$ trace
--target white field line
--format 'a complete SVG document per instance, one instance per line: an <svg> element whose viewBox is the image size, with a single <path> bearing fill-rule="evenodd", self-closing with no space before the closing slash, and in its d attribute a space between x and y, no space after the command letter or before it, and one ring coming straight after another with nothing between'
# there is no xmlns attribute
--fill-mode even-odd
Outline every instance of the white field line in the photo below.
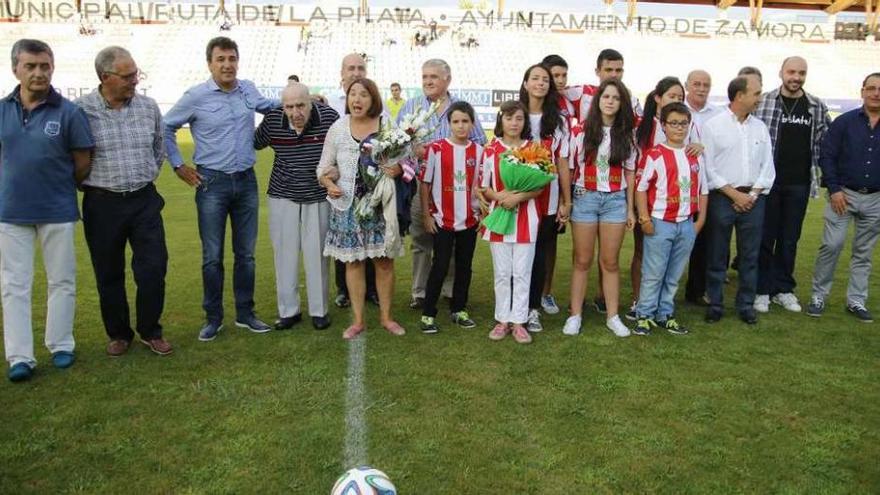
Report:
<svg viewBox="0 0 880 495"><path fill-rule="evenodd" d="M367 464L367 438L366 409L366 393L364 381L365 371L366 335L362 334L349 343L348 366L346 381L346 433L344 445L344 465L345 469Z"/></svg>

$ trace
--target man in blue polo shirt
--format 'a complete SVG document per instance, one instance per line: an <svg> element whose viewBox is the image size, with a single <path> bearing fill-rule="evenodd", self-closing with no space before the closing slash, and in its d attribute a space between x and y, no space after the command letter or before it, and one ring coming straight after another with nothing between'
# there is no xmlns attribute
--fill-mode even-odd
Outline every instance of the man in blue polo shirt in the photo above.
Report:
<svg viewBox="0 0 880 495"><path fill-rule="evenodd" d="M211 78L189 89L164 117L165 128L164 137L168 158L177 175L189 185L195 187L199 231L202 243L203 306L207 321L198 334L201 341L212 341L223 326L223 283L224 279L223 256L227 218L231 219L234 260L233 288L236 310L235 324L256 333L268 332L272 328L254 315L255 260L254 255L258 224L258 194L256 177L253 169L256 159L254 147L254 111L264 114L281 105L279 101L264 98L251 81L237 79L239 52L235 42L225 37L216 37L208 42L206 55ZM185 124L189 124L195 144L193 159L195 169L185 164L176 141L176 131Z"/></svg>
<svg viewBox="0 0 880 495"><path fill-rule="evenodd" d="M31 297L35 241L40 242L48 283L48 297L45 342L56 368L68 368L74 361L73 323L74 319L76 261L74 251L74 225L79 218L76 187L89 173L91 149L94 145L86 116L82 110L64 98L50 85L55 60L50 47L42 41L21 38L11 49L13 73L20 83L8 96L0 100L0 225L0 284L2 294L4 338L6 358L10 365L8 379L23 382L31 377L35 366L31 313Z"/></svg>

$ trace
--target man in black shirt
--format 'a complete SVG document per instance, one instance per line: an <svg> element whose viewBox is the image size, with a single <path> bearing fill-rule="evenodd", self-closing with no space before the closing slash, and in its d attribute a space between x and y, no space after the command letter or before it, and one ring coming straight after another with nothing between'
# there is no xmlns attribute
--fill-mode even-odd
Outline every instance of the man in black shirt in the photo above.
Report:
<svg viewBox="0 0 880 495"><path fill-rule="evenodd" d="M803 58L795 56L784 60L779 73L782 84L779 88L765 94L755 114L768 126L773 146L776 180L767 200L759 260L759 276L755 309L759 312L768 312L771 301L790 311L801 312L801 307L794 293L796 282L793 276L797 246L809 198L818 192L818 171L819 145L830 123L827 108L823 102L803 89L807 73L807 63Z"/></svg>

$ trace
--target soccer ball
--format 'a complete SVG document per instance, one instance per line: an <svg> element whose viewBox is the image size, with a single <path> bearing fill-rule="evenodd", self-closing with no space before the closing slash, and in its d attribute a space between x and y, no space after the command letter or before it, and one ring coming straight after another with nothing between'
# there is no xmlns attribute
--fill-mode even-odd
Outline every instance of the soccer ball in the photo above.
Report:
<svg viewBox="0 0 880 495"><path fill-rule="evenodd" d="M368 466L363 466L350 469L336 481L330 495L397 495L397 490L386 474L380 470L374 469Z"/></svg>

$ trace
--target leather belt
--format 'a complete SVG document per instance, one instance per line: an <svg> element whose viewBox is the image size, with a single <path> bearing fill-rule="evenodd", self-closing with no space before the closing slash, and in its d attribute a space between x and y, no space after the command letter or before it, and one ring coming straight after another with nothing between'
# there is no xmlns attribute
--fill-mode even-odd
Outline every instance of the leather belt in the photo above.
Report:
<svg viewBox="0 0 880 495"><path fill-rule="evenodd" d="M102 196L126 199L138 197L156 188L153 183L151 183L139 189L131 191L118 192L96 187L86 185L82 187L83 191L85 192Z"/></svg>

